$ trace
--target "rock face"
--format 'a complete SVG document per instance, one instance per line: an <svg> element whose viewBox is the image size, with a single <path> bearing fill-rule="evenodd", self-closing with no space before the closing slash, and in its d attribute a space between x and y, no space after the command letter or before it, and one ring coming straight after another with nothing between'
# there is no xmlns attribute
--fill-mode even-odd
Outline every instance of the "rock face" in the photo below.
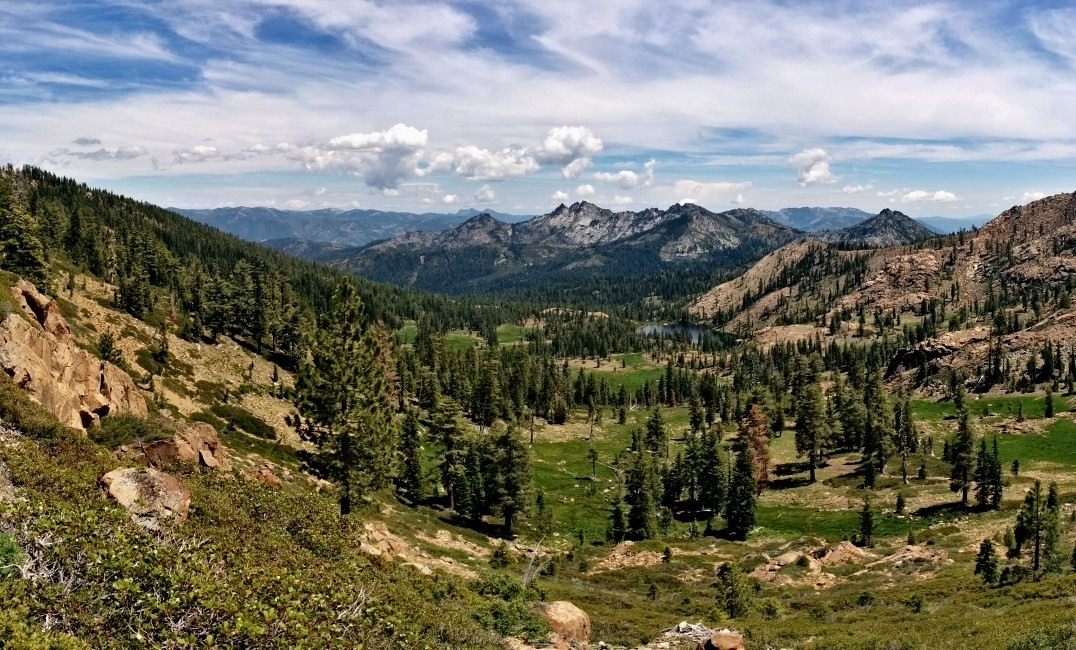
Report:
<svg viewBox="0 0 1076 650"><path fill-rule="evenodd" d="M101 417L113 413L129 413L145 417L147 411L146 402L129 376L113 364L101 361L76 346L71 339L69 326L60 314L58 304L21 279L12 289L12 296L29 318L23 318L16 314L9 314L0 324L0 367L21 387L27 390L32 398L54 414L64 425L82 431L98 423Z"/></svg>
<svg viewBox="0 0 1076 650"><path fill-rule="evenodd" d="M587 643L591 632L591 622L588 614L569 601L555 601L547 603L539 603L536 607L538 613L545 618L554 632L569 641L575 641L581 643Z"/></svg>
<svg viewBox="0 0 1076 650"><path fill-rule="evenodd" d="M172 439L137 445L127 445L120 448L116 455L123 460L137 462L158 469L162 469L175 462L226 470L230 469L231 465L217 432L210 424L198 422L188 424L174 421L179 431Z"/></svg>
<svg viewBox="0 0 1076 650"><path fill-rule="evenodd" d="M698 645L698 650L745 650L742 634L729 630L721 630L716 632L707 640Z"/></svg>
<svg viewBox="0 0 1076 650"><path fill-rule="evenodd" d="M124 468L115 470L104 475L100 481L107 494L127 510L136 523L150 530L158 530L162 520L173 519L180 524L186 520L191 500L190 491L175 478L154 468Z"/></svg>

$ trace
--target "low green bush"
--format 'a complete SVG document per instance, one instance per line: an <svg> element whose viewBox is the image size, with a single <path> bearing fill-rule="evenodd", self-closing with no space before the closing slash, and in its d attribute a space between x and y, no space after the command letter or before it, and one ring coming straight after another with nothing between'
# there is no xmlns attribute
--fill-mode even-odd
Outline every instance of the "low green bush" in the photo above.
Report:
<svg viewBox="0 0 1076 650"><path fill-rule="evenodd" d="M66 430L49 411L32 400L25 391L19 388L10 377L4 373L0 373L0 419L16 427L26 435L36 438L47 439L61 436Z"/></svg>
<svg viewBox="0 0 1076 650"><path fill-rule="evenodd" d="M261 438L271 440L276 439L276 431L261 418L240 407L226 404L217 404L211 407L211 412L237 428L251 435Z"/></svg>
<svg viewBox="0 0 1076 650"><path fill-rule="evenodd" d="M87 430L91 440L108 449L114 449L122 445L140 442L146 443L161 440L169 439L175 435L175 429L162 421L143 418L129 414L113 414L102 419L100 425Z"/></svg>

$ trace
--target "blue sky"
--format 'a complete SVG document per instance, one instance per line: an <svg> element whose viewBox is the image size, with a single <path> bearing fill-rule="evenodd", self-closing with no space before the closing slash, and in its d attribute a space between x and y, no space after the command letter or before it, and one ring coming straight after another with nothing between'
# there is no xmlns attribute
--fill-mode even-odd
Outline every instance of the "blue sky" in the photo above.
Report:
<svg viewBox="0 0 1076 650"><path fill-rule="evenodd" d="M534 215L583 198L611 208L663 207L686 199L717 211L742 206L770 209L806 205L896 208L914 216L990 214L1039 197L1076 188L1076 9L1063 2L964 2L535 0L434 2L338 0L0 0L0 162L31 163L154 203L184 207L260 205L299 209L360 207L415 211L451 211L468 206Z"/></svg>

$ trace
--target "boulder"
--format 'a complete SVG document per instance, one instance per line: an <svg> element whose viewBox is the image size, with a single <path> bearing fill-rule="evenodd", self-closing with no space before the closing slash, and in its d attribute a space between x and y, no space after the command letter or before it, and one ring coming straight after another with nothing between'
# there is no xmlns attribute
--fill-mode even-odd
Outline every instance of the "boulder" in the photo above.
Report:
<svg viewBox="0 0 1076 650"><path fill-rule="evenodd" d="M536 607L537 612L548 622L552 631L569 641L575 641L581 643L588 643L591 630L591 623L589 615L569 601L555 601L547 603L539 603Z"/></svg>
<svg viewBox="0 0 1076 650"><path fill-rule="evenodd" d="M744 644L743 637L740 633L727 629L714 632L710 638L698 645L698 650L744 650Z"/></svg>
<svg viewBox="0 0 1076 650"><path fill-rule="evenodd" d="M197 422L189 424L177 421L171 423L179 430L171 439L123 447L115 454L122 460L139 463L162 470L175 462L226 470L231 469L230 461L214 427L206 423Z"/></svg>
<svg viewBox="0 0 1076 650"><path fill-rule="evenodd" d="M174 477L151 467L145 468L124 468L115 470L104 475L101 479L101 483L108 495L126 509L136 523L150 530L158 530L163 520L174 520L178 523L182 523L186 520L191 500L191 492Z"/></svg>
<svg viewBox="0 0 1076 650"><path fill-rule="evenodd" d="M253 479L273 488L279 489L283 487L283 484L281 480L272 470L268 465L263 465L253 472Z"/></svg>
<svg viewBox="0 0 1076 650"><path fill-rule="evenodd" d="M33 399L55 415L63 425L82 431L98 423L101 417L113 413L129 413L143 417L148 413L145 401L129 375L111 363L103 362L75 345L71 339L69 327L60 314L58 304L21 279L12 288L12 296L25 314L25 318L16 313L8 314L0 323L0 367L21 387L28 391Z"/></svg>

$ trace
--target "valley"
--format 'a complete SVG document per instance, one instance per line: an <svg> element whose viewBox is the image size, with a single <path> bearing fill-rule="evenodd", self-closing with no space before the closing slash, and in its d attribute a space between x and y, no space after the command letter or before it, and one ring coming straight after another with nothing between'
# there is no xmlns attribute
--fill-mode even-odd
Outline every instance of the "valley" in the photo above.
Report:
<svg viewBox="0 0 1076 650"><path fill-rule="evenodd" d="M396 647L430 639L459 648L607 643L622 648L694 647L673 631L681 621L734 630L748 648L942 647L958 636L970 647L1059 647L1076 633L1065 617L1076 588L1072 562L1076 533L1076 354L1072 326L1074 195L1057 195L1004 212L977 232L884 245L791 238L777 250L754 248L743 272L691 297L680 325L631 318L633 307L593 298L587 310L556 302L491 300L463 291L451 298L361 280L205 229L172 214L29 169L4 171L3 218L34 236L5 243L4 296L28 277L48 294L4 303L0 417L11 429L0 442L0 593L14 605L0 615L0 631L51 647L126 647L137 634L153 645L199 644L319 647ZM51 345L81 349L128 374L146 409L133 413L116 401L72 432L54 419L39 371L24 364L15 332L37 328ZM161 513L146 530L97 488L104 474L141 463L174 476L190 496L180 519ZM342 402L320 403L352 375L334 358L365 354L363 387L378 386L351 430L333 417ZM588 614L585 638L538 613L565 600ZM634 217L601 212L608 225L613 247L646 240L627 225ZM563 234L533 240L571 250L581 213L561 210ZM521 236L478 216L472 226L492 247ZM350 457L334 444L346 431L363 449ZM739 216L770 234L786 232L763 217ZM222 451L182 461L184 445ZM89 557L80 540L115 550ZM119 633L119 616L134 616L134 631ZM146 447L179 449L165 462ZM164 570L151 571L145 557L164 558ZM358 348L333 347L352 335ZM691 219L718 218L691 208Z"/></svg>

